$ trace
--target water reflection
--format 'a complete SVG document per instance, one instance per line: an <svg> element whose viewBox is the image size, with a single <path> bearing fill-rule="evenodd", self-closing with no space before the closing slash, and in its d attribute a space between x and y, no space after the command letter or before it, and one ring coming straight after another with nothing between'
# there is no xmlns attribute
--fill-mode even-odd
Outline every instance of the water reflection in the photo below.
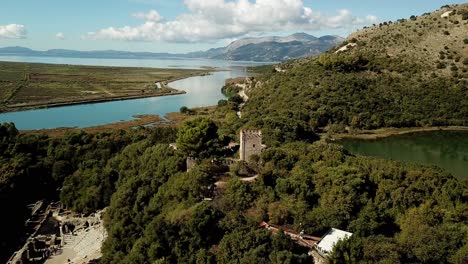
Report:
<svg viewBox="0 0 468 264"><path fill-rule="evenodd" d="M375 140L346 139L339 142L352 153L361 155L372 156L401 161L406 161L429 165L436 165L448 171L458 178L468 179L468 132L458 132L439 131L435 132L430 132L416 133L391 137Z"/></svg>

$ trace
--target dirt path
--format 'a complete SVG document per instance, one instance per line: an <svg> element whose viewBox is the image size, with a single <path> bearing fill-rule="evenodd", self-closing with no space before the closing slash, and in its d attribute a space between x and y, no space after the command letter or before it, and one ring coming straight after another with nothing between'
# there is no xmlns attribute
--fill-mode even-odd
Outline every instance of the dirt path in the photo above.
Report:
<svg viewBox="0 0 468 264"><path fill-rule="evenodd" d="M254 182L257 178L258 180L259 175L255 175L255 176L244 178L240 178L241 181L246 182Z"/></svg>
<svg viewBox="0 0 468 264"><path fill-rule="evenodd" d="M240 181L245 182L253 182L257 180L259 176L260 175L255 175L255 176L244 178L239 178ZM217 181L215 184L216 187L220 188L224 188L228 182L226 181Z"/></svg>
<svg viewBox="0 0 468 264"><path fill-rule="evenodd" d="M108 94L108 95L113 97L117 95L113 93L106 89L101 89L104 93Z"/></svg>

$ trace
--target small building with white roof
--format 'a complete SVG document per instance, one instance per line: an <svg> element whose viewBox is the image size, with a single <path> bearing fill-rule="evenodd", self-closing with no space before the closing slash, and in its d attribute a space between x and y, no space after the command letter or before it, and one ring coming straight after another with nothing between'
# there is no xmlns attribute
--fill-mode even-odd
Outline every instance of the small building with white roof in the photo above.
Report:
<svg viewBox="0 0 468 264"><path fill-rule="evenodd" d="M338 241L343 240L345 240L352 236L352 233L341 230L334 228L332 228L324 235L320 241L316 246L317 250L322 254L327 256L332 252L334 247Z"/></svg>

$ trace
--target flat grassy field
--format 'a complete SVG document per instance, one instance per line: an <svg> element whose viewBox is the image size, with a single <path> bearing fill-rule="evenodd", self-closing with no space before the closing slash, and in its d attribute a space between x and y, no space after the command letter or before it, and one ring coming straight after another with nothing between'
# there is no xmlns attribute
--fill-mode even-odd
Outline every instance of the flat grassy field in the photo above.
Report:
<svg viewBox="0 0 468 264"><path fill-rule="evenodd" d="M0 62L0 112L44 107L58 105L122 99L168 95L182 93L165 85L169 82L178 79L199 75L207 74L209 70L162 69L148 68L113 67L65 65L30 63Z"/></svg>

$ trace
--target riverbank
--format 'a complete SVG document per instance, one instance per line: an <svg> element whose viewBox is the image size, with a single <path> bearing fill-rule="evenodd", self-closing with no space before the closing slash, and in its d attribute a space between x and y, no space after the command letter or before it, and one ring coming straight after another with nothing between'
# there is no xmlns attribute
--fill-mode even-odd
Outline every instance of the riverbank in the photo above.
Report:
<svg viewBox="0 0 468 264"><path fill-rule="evenodd" d="M163 96L182 94L186 92L167 87L168 83L196 76L203 76L221 70L216 68L194 69L163 69L153 68L119 67L90 66L31 63L0 62L0 108L0 112L9 112L83 104Z"/></svg>
<svg viewBox="0 0 468 264"><path fill-rule="evenodd" d="M142 126L177 126L186 120L196 116L205 115L203 116L209 115L215 111L216 106L209 106L207 107L202 107L194 108L192 114L183 114L179 112L175 112L167 114L163 118L157 115L135 115L133 120L123 121L96 126L82 128L74 127L66 127L49 129L27 130L20 130L20 133L29 134L46 135L53 138L63 137L65 134L82 131L89 133L97 133L108 132L118 130L127 130Z"/></svg>
<svg viewBox="0 0 468 264"><path fill-rule="evenodd" d="M157 115L139 115L135 116L132 116L136 119L124 121L97 126L83 128L73 127L47 129L29 130L20 130L20 133L29 134L35 134L46 135L54 138L61 137L68 133L83 131L89 133L95 133L106 132L114 130L125 130L140 126L146 126L152 124L158 124L166 122L165 120Z"/></svg>
<svg viewBox="0 0 468 264"><path fill-rule="evenodd" d="M425 127L403 128L385 128L373 130L364 130L354 133L346 133L334 134L328 137L332 140L351 139L359 139L372 140L390 137L392 136L408 134L422 132L445 131L468 131L468 127L464 126L445 126L441 127Z"/></svg>
<svg viewBox="0 0 468 264"><path fill-rule="evenodd" d="M108 102L113 101L120 101L136 99L156 97L161 97L166 96L186 94L186 92L178 90L171 88L166 88L166 91L161 93L147 94L135 95L121 96L101 98L92 98L80 100L60 102L56 102L32 104L28 104L9 106L5 106L5 108L1 108L2 111L0 113L1 113L32 110L39 109L59 107L66 106L87 104Z"/></svg>

